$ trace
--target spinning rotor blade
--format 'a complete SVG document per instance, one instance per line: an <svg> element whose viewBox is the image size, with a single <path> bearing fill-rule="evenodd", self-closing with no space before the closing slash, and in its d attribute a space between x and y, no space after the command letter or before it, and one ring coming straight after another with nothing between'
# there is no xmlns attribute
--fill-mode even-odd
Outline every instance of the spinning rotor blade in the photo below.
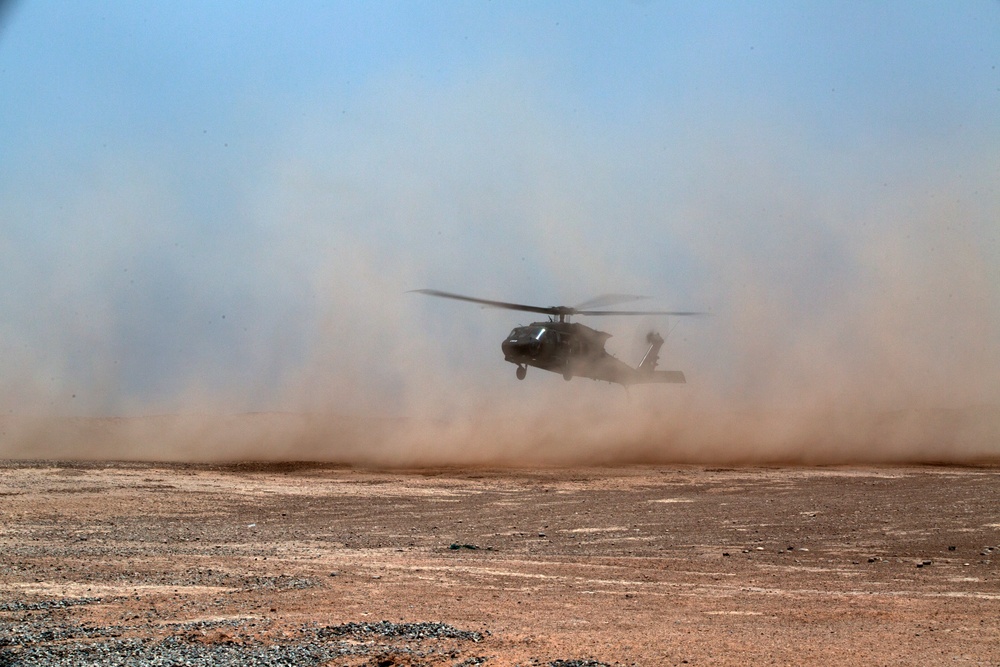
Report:
<svg viewBox="0 0 1000 667"><path fill-rule="evenodd" d="M575 305L573 308L578 311L582 309L604 307L626 302L646 299L650 298L645 296L621 294L604 294Z"/></svg>
<svg viewBox="0 0 1000 667"><path fill-rule="evenodd" d="M603 316L624 315L628 316L647 315L691 316L704 316L710 313L695 311L616 311L612 310L608 311L599 311L579 310L572 313L576 315Z"/></svg>
<svg viewBox="0 0 1000 667"><path fill-rule="evenodd" d="M562 307L541 307L505 302L489 300L430 289L411 290L418 293L476 303L493 307L552 315L565 314L572 314L573 309Z"/></svg>
<svg viewBox="0 0 1000 667"><path fill-rule="evenodd" d="M540 307L478 298L430 289L418 289L411 292L481 304L492 307L551 315L567 316L580 315L605 316L624 315L628 316L647 315L694 316L707 315L707 313L691 311L624 311L602 310L581 310L577 307L554 306L550 307ZM584 303L593 305L617 303L645 298L637 296L613 294L601 296Z"/></svg>

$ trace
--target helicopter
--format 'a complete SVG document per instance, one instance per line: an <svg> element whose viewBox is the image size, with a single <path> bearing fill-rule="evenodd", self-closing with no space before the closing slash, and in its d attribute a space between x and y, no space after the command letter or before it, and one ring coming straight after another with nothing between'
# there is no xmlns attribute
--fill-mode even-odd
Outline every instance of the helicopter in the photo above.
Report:
<svg viewBox="0 0 1000 667"><path fill-rule="evenodd" d="M604 345L612 335L569 320L572 316L654 315L697 316L706 313L689 311L641 311L593 310L600 307L646 298L639 296L616 294L603 295L573 307L561 306L543 307L484 299L431 289L411 290L416 293L480 304L484 306L550 315L548 321L515 327L501 344L505 360L516 365L516 378L522 381L526 376L528 366L560 374L568 382L574 377L582 377L619 384L624 386L653 383L686 383L683 371L656 370L659 351L665 340L657 332L650 331L645 338L649 346L638 367L632 367L607 352Z"/></svg>

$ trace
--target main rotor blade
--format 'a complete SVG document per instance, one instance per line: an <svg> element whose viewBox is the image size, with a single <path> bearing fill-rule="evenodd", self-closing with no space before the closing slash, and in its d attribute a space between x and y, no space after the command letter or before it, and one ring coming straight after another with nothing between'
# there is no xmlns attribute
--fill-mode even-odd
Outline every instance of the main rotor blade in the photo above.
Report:
<svg viewBox="0 0 1000 667"><path fill-rule="evenodd" d="M572 316L576 315L609 316L621 315L630 316L646 315L699 316L708 315L709 313L693 311L627 311L605 310L580 310L576 308L563 306L543 307L484 299L431 289L419 289L412 292L469 302L499 308L552 315ZM633 297L626 295L606 295L597 298L618 297L628 297L627 301L646 297Z"/></svg>
<svg viewBox="0 0 1000 667"><path fill-rule="evenodd" d="M581 310L579 311L573 311L575 315L603 316L624 315L628 316L645 315L693 316L706 316L711 313L696 311L597 311L593 311Z"/></svg>
<svg viewBox="0 0 1000 667"><path fill-rule="evenodd" d="M573 314L573 309L562 307L541 307L505 302L483 299L430 289L420 289L411 291L432 296L447 298L480 304L492 307L553 315L564 314Z"/></svg>
<svg viewBox="0 0 1000 667"><path fill-rule="evenodd" d="M626 302L646 299L650 298L646 296L621 294L612 293L600 295L591 299L575 305L573 310L604 307Z"/></svg>

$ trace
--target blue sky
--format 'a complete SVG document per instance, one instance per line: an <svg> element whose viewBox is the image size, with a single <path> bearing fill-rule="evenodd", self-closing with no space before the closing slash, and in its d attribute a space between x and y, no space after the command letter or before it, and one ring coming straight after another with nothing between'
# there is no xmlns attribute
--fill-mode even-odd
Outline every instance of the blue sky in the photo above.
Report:
<svg viewBox="0 0 1000 667"><path fill-rule="evenodd" d="M895 405L995 401L1000 332L1000 2L536 3L144 3L19 1L6 9L0 27L0 306L0 408L91 414L184 410L208 403L229 410L313 409L319 394L351 411L384 404L403 412L428 391L441 404L461 403L472 389L532 396L563 387L518 385L499 355L499 340L518 317L403 293L426 286L539 304L575 303L603 292L649 293L659 307L711 309L716 318L677 326L668 361L692 376L691 395L779 402L817 390L817 399L849 393L856 371L894 379L880 399ZM632 361L652 321L598 323L615 333L616 353ZM918 377L932 389L911 391Z"/></svg>

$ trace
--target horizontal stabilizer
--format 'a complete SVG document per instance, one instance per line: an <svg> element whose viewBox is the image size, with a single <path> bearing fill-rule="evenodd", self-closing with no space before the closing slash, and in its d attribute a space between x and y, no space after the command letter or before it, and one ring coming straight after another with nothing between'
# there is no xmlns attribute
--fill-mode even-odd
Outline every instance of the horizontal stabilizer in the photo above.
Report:
<svg viewBox="0 0 1000 667"><path fill-rule="evenodd" d="M638 383L687 383L683 371L657 370L650 372L644 373L639 376Z"/></svg>

